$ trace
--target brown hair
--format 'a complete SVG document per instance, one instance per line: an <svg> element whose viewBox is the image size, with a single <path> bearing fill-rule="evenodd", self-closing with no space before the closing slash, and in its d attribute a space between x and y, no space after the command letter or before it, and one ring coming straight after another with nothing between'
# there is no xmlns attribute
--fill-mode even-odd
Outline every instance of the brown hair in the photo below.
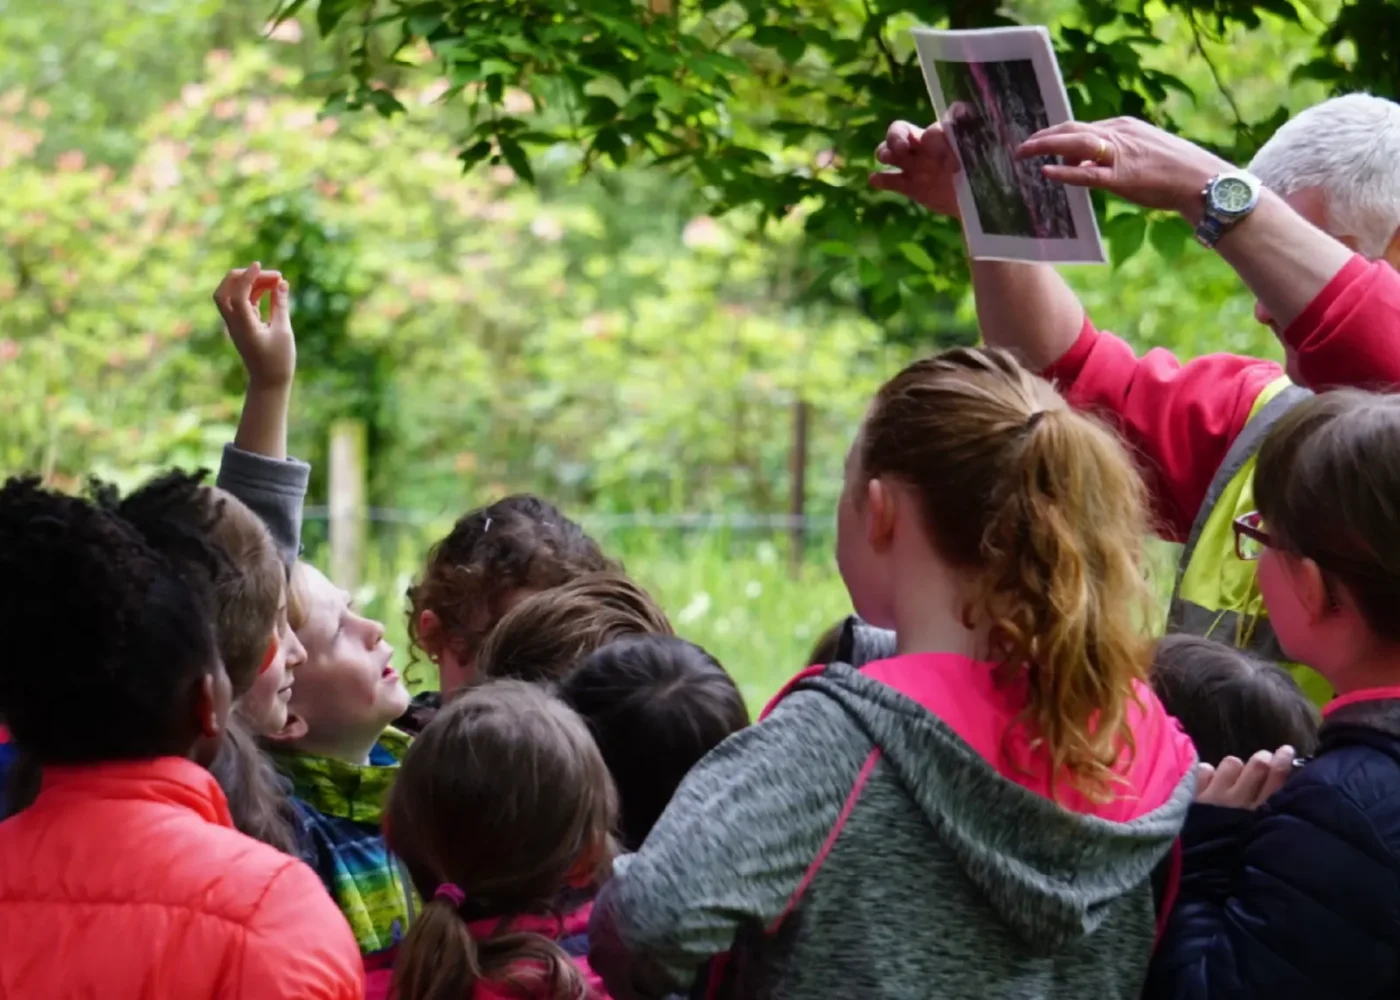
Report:
<svg viewBox="0 0 1400 1000"><path fill-rule="evenodd" d="M463 515L446 537L431 548L420 580L408 589L408 633L412 657L424 651L418 620L423 611L433 611L444 625L445 639L461 657L475 652L521 591L539 591L557 586L586 573L621 568L603 554L597 543L553 505L533 495L515 495Z"/></svg>
<svg viewBox="0 0 1400 1000"><path fill-rule="evenodd" d="M596 649L625 636L654 634L674 636L674 630L663 611L644 590L621 572L593 573L527 598L506 614L488 636L479 653L478 666L481 677L511 677L528 681L557 680Z"/></svg>
<svg viewBox="0 0 1400 1000"><path fill-rule="evenodd" d="M750 717L740 690L725 669L701 647L673 636L651 634L625 637L594 651L562 680L558 694L586 720L617 787L621 811L620 834L625 850L637 851L691 769L726 738L749 725Z"/></svg>
<svg viewBox="0 0 1400 1000"><path fill-rule="evenodd" d="M1316 749L1319 713L1286 670L1274 664L1262 661L1232 646L1192 635L1171 635L1158 642L1151 670L1152 685L1169 714L1177 719L1194 744L1200 761L1215 765L1229 755L1244 761L1260 750L1274 750L1285 745L1293 746L1300 757L1310 755Z"/></svg>
<svg viewBox="0 0 1400 1000"><path fill-rule="evenodd" d="M609 835L616 818L616 799L607 770L583 720L543 687L508 680L480 684L464 691L444 707L408 750L390 794L385 816L385 834L389 849L403 861L425 905L401 946L393 977L397 1000L456 1000L471 995L473 984L483 980L524 985L557 1000L574 1000L588 993L580 970L556 942L537 934L508 929L480 939L468 927L473 920L552 912L552 905L583 863L595 863L605 873L611 854ZM461 904L437 894L447 884L464 897Z"/></svg>
<svg viewBox="0 0 1400 1000"><path fill-rule="evenodd" d="M807 661L807 666L826 666L836 662L840 654L840 645L846 626L846 620L842 619L827 629L817 640L808 656Z"/></svg>
<svg viewBox="0 0 1400 1000"><path fill-rule="evenodd" d="M230 715L218 752L208 768L226 797L234 826L242 833L295 857L300 855L295 833L296 813L290 797L270 760L260 749L256 740L237 715Z"/></svg>
<svg viewBox="0 0 1400 1000"><path fill-rule="evenodd" d="M1052 782L1063 776L1084 796L1101 799L1110 796L1121 754L1134 751L1128 711L1146 674L1150 646L1141 628L1151 604L1140 557L1148 526L1142 482L1117 436L1093 419L1070 409L1049 383L1025 371L1007 351L957 348L909 366L880 388L864 424L859 454L863 476L897 478L920 494L925 529L941 557L975 577L978 589L965 614L991 625L992 653L1008 676L1026 676L1029 702L1021 720L1032 739L1043 740Z"/></svg>
<svg viewBox="0 0 1400 1000"><path fill-rule="evenodd" d="M1400 498L1400 464L1393 455L1400 436L1400 396L1337 389L1311 398L1294 407L1278 421L1261 446L1253 485L1264 524L1277 547L1312 560L1329 578L1344 587L1375 634L1390 642L1400 642L1400 617L1393 612L1400 594L1400 537L1395 530L1395 511Z"/></svg>
<svg viewBox="0 0 1400 1000"><path fill-rule="evenodd" d="M298 632L304 627L310 614L309 599L304 564L299 560L290 567L287 586L287 607L288 623L293 631Z"/></svg>
<svg viewBox="0 0 1400 1000"><path fill-rule="evenodd" d="M287 569L263 521L236 497L219 488L208 487L206 493L219 514L210 527L210 539L227 555L232 571L220 574L215 582L216 624L219 650L232 684L235 697L242 695L253 684L277 628L278 614L287 580Z"/></svg>

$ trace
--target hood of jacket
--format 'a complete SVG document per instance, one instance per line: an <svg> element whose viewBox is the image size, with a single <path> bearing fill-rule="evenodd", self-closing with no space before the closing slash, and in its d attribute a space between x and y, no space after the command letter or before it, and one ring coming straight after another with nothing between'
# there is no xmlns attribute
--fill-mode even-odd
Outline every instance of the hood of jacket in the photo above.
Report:
<svg viewBox="0 0 1400 1000"><path fill-rule="evenodd" d="M1177 836L1194 793L1195 749L1145 685L1130 716L1135 749L1120 767L1121 782L1111 803L1092 802L1064 782L1051 783L1035 747L1014 724L1021 707L1015 694L998 688L991 665L945 654L922 654L870 662L861 671L841 663L799 681L796 688L824 691L866 733L924 816L934 838L950 848L964 873L1008 927L1032 949L1050 954L1094 931L1113 902L1142 886Z"/></svg>
<svg viewBox="0 0 1400 1000"><path fill-rule="evenodd" d="M294 796L323 815L380 826L389 790L398 773L399 765L412 739L398 729L388 728L372 750L367 764L354 764L331 758L292 751L277 751L272 754L275 765L292 783Z"/></svg>

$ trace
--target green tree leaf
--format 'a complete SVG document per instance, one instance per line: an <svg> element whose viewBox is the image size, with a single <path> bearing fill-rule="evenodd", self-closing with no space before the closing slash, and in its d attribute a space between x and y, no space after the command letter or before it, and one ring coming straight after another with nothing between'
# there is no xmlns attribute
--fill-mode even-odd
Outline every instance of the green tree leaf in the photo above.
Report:
<svg viewBox="0 0 1400 1000"><path fill-rule="evenodd" d="M1165 261L1173 263L1179 259L1186 245L1193 237L1193 231L1190 225L1177 215L1156 217L1151 223L1149 237L1152 246Z"/></svg>
<svg viewBox="0 0 1400 1000"><path fill-rule="evenodd" d="M1112 261L1115 268L1120 267L1137 252L1143 244L1147 231L1147 217L1142 212L1136 210L1118 213L1104 224L1104 234L1109 244Z"/></svg>

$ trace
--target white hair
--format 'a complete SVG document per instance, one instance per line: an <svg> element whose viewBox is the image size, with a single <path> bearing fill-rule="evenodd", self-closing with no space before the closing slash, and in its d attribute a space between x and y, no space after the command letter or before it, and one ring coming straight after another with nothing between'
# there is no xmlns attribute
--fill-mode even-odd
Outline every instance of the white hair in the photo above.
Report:
<svg viewBox="0 0 1400 1000"><path fill-rule="evenodd" d="M1330 99L1300 113L1281 127L1256 155L1249 170L1278 195L1288 196L1307 189L1320 189L1325 207L1327 229L1332 235L1356 238L1358 251L1370 259L1380 259L1400 228L1400 104L1360 92Z"/></svg>

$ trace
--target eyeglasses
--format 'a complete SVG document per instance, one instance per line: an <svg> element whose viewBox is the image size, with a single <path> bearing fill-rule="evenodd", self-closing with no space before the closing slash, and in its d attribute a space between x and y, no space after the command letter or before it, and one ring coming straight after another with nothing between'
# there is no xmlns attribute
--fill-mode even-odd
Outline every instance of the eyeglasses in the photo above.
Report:
<svg viewBox="0 0 1400 1000"><path fill-rule="evenodd" d="M1264 530L1262 516L1255 510L1242 515L1234 520L1233 525L1236 556L1242 561L1256 561L1265 549L1273 546L1273 538Z"/></svg>
<svg viewBox="0 0 1400 1000"><path fill-rule="evenodd" d="M278 637L275 634L272 638L258 671L259 675L265 673L271 666L274 661L279 650L280 645Z"/></svg>

